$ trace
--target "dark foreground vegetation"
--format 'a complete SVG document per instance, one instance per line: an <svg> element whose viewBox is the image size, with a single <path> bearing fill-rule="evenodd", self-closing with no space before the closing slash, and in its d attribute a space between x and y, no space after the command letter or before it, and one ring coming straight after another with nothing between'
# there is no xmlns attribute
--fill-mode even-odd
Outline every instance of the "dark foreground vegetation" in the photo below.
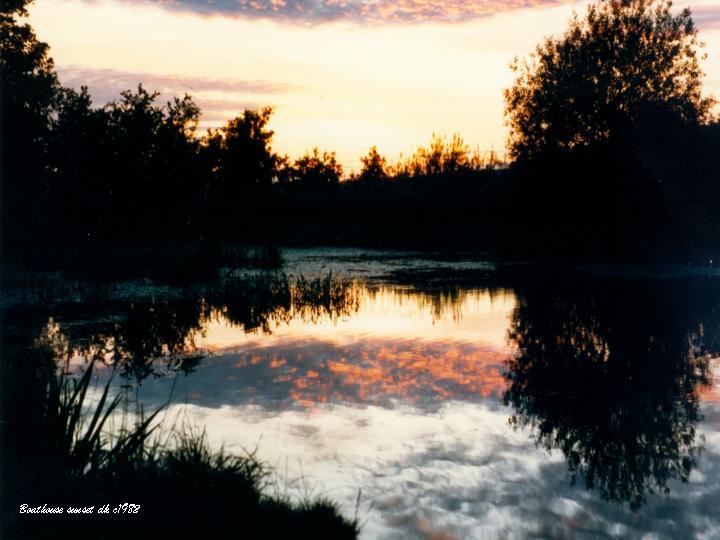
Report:
<svg viewBox="0 0 720 540"><path fill-rule="evenodd" d="M196 245L216 255L218 245L328 244L421 247L485 248L505 255L562 258L689 258L705 260L719 249L720 234L720 128L712 99L702 94L698 36L688 9L673 15L665 0L603 0L590 7L586 17L573 19L565 35L545 40L528 60L515 62L516 81L505 93L509 162L473 153L460 137L434 137L431 144L398 163L390 163L373 148L363 160L363 169L347 178L333 153L314 150L294 161L272 150L271 109L247 110L219 129L197 134L199 109L188 95L161 104L157 94L139 85L105 106L96 106L85 88L78 91L61 87L45 44L37 40L30 26L22 22L27 0L2 2L0 68L2 72L2 240L4 259L35 267L73 267L154 266L156 257L144 257L139 247L176 246L159 259L179 270L198 253ZM234 263L221 257L208 256L206 267Z"/></svg>
<svg viewBox="0 0 720 540"><path fill-rule="evenodd" d="M201 286L182 285L159 299L153 294L128 297L119 293L105 280L71 280L50 276L23 284L28 294L3 315L0 328L0 535L3 539L60 538L196 538L199 530L207 538L356 538L358 524L341 516L333 502L317 497L291 501L272 480L272 470L253 455L236 456L210 448L201 429L164 416L164 410L144 411L133 398L134 388L150 377L185 377L195 370L206 354L192 342L209 322L220 316L248 332L264 331L295 316L311 321L321 317L335 318L358 308L354 287L330 275L309 279L273 273L251 276L233 276ZM94 507L92 514L20 514L23 503L29 507ZM66 327L55 326L53 317L72 322ZM110 514L97 514L102 506L109 505ZM136 514L127 505L141 505Z"/></svg>
<svg viewBox="0 0 720 540"><path fill-rule="evenodd" d="M357 524L342 517L332 502L319 498L296 502L269 494L269 469L252 454L241 457L210 449L203 432L188 427L167 429L158 426L158 413L128 417L123 394L111 380L96 391L101 395L96 403L89 398L96 361L85 366L83 374L73 375L68 364L59 363L49 342L32 347L2 347L2 414L0 468L2 479L0 534L6 539L89 538L197 538L198 533L207 538L356 538ZM50 508L63 508L63 514L39 513ZM89 509L88 513L70 514L68 508ZM118 429L116 416L124 410L122 429ZM113 431L107 428L112 421L116 423ZM38 509L38 513L27 513L27 509ZM108 513L98 513L104 506Z"/></svg>

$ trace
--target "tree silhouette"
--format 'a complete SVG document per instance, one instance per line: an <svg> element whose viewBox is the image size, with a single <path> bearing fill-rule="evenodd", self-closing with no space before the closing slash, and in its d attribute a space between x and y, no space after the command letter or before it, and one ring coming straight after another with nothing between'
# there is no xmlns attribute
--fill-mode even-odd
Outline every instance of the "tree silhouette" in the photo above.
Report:
<svg viewBox="0 0 720 540"><path fill-rule="evenodd" d="M573 18L563 37L546 39L529 59L521 62L517 57L512 66L516 76L513 86L504 92L507 122L510 128L509 149L512 157L520 160L532 158L544 153L585 148L618 138L630 127L657 113L668 114L687 123L702 123L710 120L714 99L702 96L701 85L702 74L698 61L699 40L688 8L675 15L670 12L671 2L667 0L602 0L596 4L591 4L584 19Z"/></svg>
<svg viewBox="0 0 720 540"><path fill-rule="evenodd" d="M105 182L98 181L97 175L100 170L107 174L106 168L112 161L113 154L109 139L110 119L108 112L104 109L94 108L87 88L83 87L79 92L72 89L61 89L56 99L56 112L48 142L49 152L48 158L51 172L49 186L51 205L48 207L57 231L65 236L91 241L107 232L110 226L106 212L111 206L111 175L104 176Z"/></svg>
<svg viewBox="0 0 720 540"><path fill-rule="evenodd" d="M2 163L7 173L19 173L23 165L38 160L26 160L25 156L32 153L36 155L48 127L55 93L59 87L53 61L49 56L49 46L45 43L39 42L32 28L27 24L21 24L16 18L27 14L26 7L29 2L25 0L4 1L0 13L0 73L2 84L0 115L0 127L2 135ZM11 128L12 137L8 133Z"/></svg>
<svg viewBox="0 0 720 540"><path fill-rule="evenodd" d="M385 157L379 154L375 145L369 151L367 155L361 158L362 168L358 178L361 182L373 184L381 181L387 178L387 171L388 165Z"/></svg>
<svg viewBox="0 0 720 540"><path fill-rule="evenodd" d="M15 234L16 230L29 231L42 215L40 211L46 201L43 197L46 193L41 176L45 162L46 140L48 133L55 94L59 86L48 45L39 41L30 25L21 23L17 18L27 15L27 0L3 0L0 13L0 135L0 174L2 178L2 226L4 238Z"/></svg>
<svg viewBox="0 0 720 540"><path fill-rule="evenodd" d="M204 141L204 151L207 157L211 171L215 174L217 181L224 185L223 189L227 189L231 192L239 188L251 189L270 186L275 178L275 170L279 159L270 146L274 132L266 128L273 111L272 107L267 107L259 110L247 110L218 130L210 130Z"/></svg>
<svg viewBox="0 0 720 540"><path fill-rule="evenodd" d="M152 180L152 207L147 210L152 219L161 219L165 226L160 228L165 239L174 235L183 239L197 230L197 221L202 220L202 209L205 193L205 175L199 159L199 150L200 144L196 136L200 110L189 95L185 94L182 99L175 97L162 108L163 118L158 130L150 173Z"/></svg>
<svg viewBox="0 0 720 540"><path fill-rule="evenodd" d="M337 186L343 173L342 167L336 160L335 152L324 152L320 154L317 148L313 148L312 153L308 153L296 160L294 165L296 181L302 185L311 189L332 187Z"/></svg>

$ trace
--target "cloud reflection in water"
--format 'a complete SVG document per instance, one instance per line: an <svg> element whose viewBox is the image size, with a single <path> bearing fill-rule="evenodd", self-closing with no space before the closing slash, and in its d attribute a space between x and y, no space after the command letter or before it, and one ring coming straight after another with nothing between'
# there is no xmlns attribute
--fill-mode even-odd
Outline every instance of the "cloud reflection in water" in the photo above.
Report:
<svg viewBox="0 0 720 540"><path fill-rule="evenodd" d="M293 489L304 484L293 480L303 477L353 512L358 489L362 488L367 520L363 535L368 538L451 538L602 535L632 537L651 531L670 538L682 530L692 535L709 534L720 527L717 505L720 449L715 362L707 357L718 350L717 300L705 283L649 281L566 284L521 282L495 293L482 289L449 287L431 292L400 286L361 290L357 307L334 315L295 317L287 306L280 317L256 317L245 288L232 289L236 301L200 320L195 345L214 351L189 377L146 379L140 390L147 408L165 401L174 383L176 402L187 402L186 415L206 425L214 442L234 450L259 444L261 457L275 463ZM627 470L624 457L650 459L650 476L638 476L632 492L644 506L635 513L627 505L603 501L600 492L571 485L568 469L585 474L598 440L616 456L617 471ZM684 468L689 484L682 486L674 469L655 466L681 458L686 449L698 447L700 459ZM641 493L656 471L665 472L669 496ZM514 415L526 420L517 431L508 428L508 418ZM599 485L614 489L618 480L602 473ZM679 436L678 457L663 441L673 443ZM536 447L534 439L550 441L547 450ZM659 447L643 443L652 434ZM605 491L610 495L624 497L624 491ZM506 337L522 349L512 351ZM663 423L671 412L678 421Z"/></svg>

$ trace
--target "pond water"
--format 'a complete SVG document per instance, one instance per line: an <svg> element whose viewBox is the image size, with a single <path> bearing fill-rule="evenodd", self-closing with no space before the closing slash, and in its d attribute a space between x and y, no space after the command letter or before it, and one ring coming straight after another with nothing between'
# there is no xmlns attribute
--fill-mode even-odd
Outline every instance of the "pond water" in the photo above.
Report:
<svg viewBox="0 0 720 540"><path fill-rule="evenodd" d="M124 374L116 379L148 411L165 404L167 420L205 426L211 443L235 452L250 450L276 468L275 489L292 496L323 495L337 502L346 515L360 518L363 538L464 538L587 537L720 538L720 278L714 270L679 267L604 267L565 269L493 263L476 256L438 256L358 250L286 250L281 272L227 273L218 285L162 288L143 281L90 292L67 285L60 301L47 291L30 299L43 309L34 331L48 335L81 366L89 354L124 360ZM17 302L6 302L5 313L28 312Z"/></svg>

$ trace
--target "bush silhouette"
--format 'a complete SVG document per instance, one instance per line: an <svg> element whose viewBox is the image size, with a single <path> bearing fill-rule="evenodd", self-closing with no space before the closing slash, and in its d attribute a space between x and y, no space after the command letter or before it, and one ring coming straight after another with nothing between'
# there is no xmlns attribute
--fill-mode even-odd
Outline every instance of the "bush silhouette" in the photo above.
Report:
<svg viewBox="0 0 720 540"><path fill-rule="evenodd" d="M511 132L508 145L513 159L526 159L548 152L585 148L617 138L629 127L654 113L667 112L689 123L710 122L714 99L702 96L701 85L702 72L698 60L698 50L701 46L688 8L677 15L670 14L671 2L664 0L603 0L589 6L584 20L575 15L563 37L546 39L529 59L521 62L517 57L512 66L516 76L513 86L505 91L506 115Z"/></svg>

